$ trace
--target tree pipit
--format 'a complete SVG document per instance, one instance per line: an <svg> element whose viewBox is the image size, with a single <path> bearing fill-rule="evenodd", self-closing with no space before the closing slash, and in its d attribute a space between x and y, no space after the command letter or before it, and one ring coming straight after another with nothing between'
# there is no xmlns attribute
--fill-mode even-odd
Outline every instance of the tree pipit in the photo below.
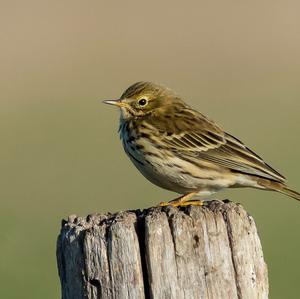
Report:
<svg viewBox="0 0 300 299"><path fill-rule="evenodd" d="M138 82L129 87L118 100L106 100L105 103L118 106L121 111L119 132L125 151L138 170L151 182L163 188L182 194L182 196L167 203L163 201L162 206L169 205L177 206L190 204L197 205L202 205L201 201L190 200L194 195L207 196L225 188L249 187L280 192L300 201L300 194L288 188L285 183L285 178L239 140L226 132L214 122L189 106L177 95L171 90L160 85L149 82Z"/></svg>

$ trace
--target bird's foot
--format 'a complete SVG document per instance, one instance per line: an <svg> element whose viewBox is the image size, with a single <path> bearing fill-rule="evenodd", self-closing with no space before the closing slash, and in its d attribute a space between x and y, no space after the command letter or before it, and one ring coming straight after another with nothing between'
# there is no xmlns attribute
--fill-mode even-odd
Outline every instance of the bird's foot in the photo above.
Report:
<svg viewBox="0 0 300 299"><path fill-rule="evenodd" d="M180 207L189 206L203 206L205 205L205 201L197 200L189 200L185 201L177 200L171 200L173 201L166 202L162 202L158 205L161 207L166 206Z"/></svg>

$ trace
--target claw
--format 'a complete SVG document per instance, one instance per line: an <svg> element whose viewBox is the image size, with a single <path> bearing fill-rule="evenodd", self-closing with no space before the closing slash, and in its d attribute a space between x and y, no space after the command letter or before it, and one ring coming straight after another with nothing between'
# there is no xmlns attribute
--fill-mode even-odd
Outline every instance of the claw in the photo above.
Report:
<svg viewBox="0 0 300 299"><path fill-rule="evenodd" d="M174 201L166 202L162 202L158 205L161 207L166 206L180 207L193 205L191 206L201 206L205 205L205 202L200 200L195 200L183 201L178 200Z"/></svg>
<svg viewBox="0 0 300 299"><path fill-rule="evenodd" d="M175 199L168 202L162 202L158 205L161 206L172 206L176 207L181 206L186 206L190 205L201 206L203 205L203 202L200 200L188 200L191 198L198 193L196 192L190 192L192 193L188 193L180 197Z"/></svg>

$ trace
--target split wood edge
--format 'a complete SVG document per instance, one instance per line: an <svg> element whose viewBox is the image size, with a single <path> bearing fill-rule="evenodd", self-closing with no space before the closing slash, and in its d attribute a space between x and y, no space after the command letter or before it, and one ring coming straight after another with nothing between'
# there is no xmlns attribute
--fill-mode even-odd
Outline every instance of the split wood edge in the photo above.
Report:
<svg viewBox="0 0 300 299"><path fill-rule="evenodd" d="M241 205L230 202L213 201L203 208L194 206L182 208L169 207L130 211L102 215L98 214L90 215L85 218L70 215L68 221L63 221L61 230L57 243L57 259L63 299L80 298L153 298L157 299L166 298L183 299L204 298L221 299L230 298L268 299L268 280L267 267L263 258L263 253L253 218L247 214Z"/></svg>

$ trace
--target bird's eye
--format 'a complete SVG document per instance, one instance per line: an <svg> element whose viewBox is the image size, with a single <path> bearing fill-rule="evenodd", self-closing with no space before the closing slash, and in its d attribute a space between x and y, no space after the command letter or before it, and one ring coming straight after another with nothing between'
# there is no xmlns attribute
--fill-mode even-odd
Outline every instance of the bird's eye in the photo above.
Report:
<svg viewBox="0 0 300 299"><path fill-rule="evenodd" d="M144 106L149 102L144 98L143 98L139 100L138 103L140 106Z"/></svg>

